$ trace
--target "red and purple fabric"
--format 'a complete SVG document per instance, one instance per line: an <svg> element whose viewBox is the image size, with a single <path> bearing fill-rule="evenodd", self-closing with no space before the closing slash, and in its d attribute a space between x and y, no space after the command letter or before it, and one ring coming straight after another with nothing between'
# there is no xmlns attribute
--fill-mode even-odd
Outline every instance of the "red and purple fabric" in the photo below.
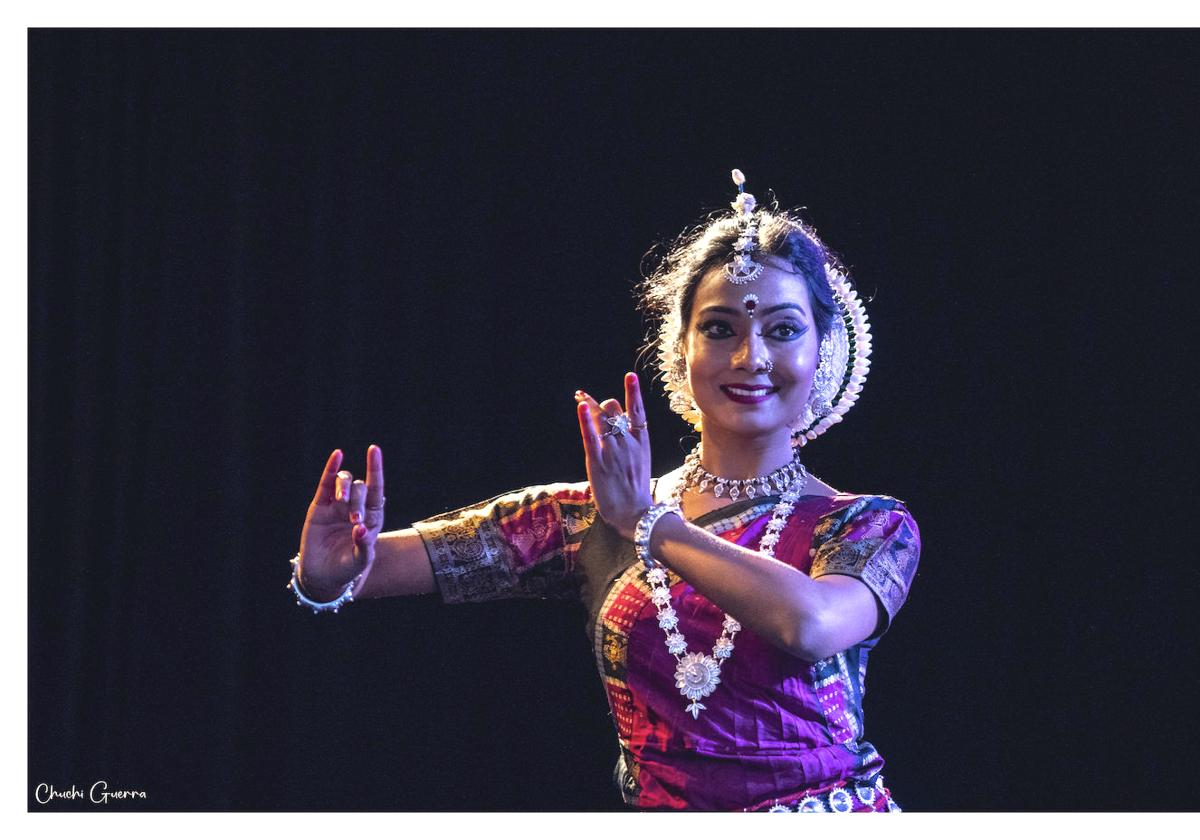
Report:
<svg viewBox="0 0 1200 840"><path fill-rule="evenodd" d="M918 565L921 541L916 523L901 501L885 496L846 494L800 497L777 546L776 557L812 577L840 573L858 578L878 597L885 618L874 637L827 659L809 663L770 645L747 628L737 634L733 656L722 664L721 680L697 719L683 709L688 702L675 686L676 658L668 652L634 547L597 518L587 484L559 484L518 491L414 525L427 545L440 591L447 603L511 597L579 598L585 605L598 668L613 714L621 751L615 779L627 804L645 810L897 810L881 780L882 758L864 737L862 706L868 655L906 599ZM668 581L680 628L693 650L708 652L720 633L725 612L671 573ZM738 544L756 549L778 497L741 500L697 519L694 523Z"/></svg>

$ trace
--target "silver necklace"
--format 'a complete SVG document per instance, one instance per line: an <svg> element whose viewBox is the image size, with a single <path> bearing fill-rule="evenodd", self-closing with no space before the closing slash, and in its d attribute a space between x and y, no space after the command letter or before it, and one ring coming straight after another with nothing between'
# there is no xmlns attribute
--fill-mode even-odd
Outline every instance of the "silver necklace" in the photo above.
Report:
<svg viewBox="0 0 1200 840"><path fill-rule="evenodd" d="M800 477L806 473L797 453L790 462L768 474L747 479L727 479L713 474L704 469L700 461L700 447L696 446L685 460L684 471L687 487L696 487L700 493L706 492L711 483L714 497L720 498L728 492L729 499L736 501L743 493L750 499L758 495L768 495L773 492L781 493Z"/></svg>
<svg viewBox="0 0 1200 840"><path fill-rule="evenodd" d="M645 570L645 580L652 590L651 599L657 609L658 625L665 632L667 649L677 661L676 686L682 695L692 702L684 708L696 719L706 706L698 701L713 693L720 681L721 663L730 658L734 648L733 639L742 628L738 621L726 612L720 635L709 654L688 651L685 636L678 630L678 616L670 604L671 598L666 569L659 564ZM773 509L772 516L760 541L760 551L772 559L781 533L807 482L807 473L799 460L794 460L782 469L795 468L795 475ZM695 472L687 469L685 461L684 475L671 494L674 505L680 505L685 491L701 483ZM699 465L698 448L687 459ZM712 479L723 480L704 471Z"/></svg>

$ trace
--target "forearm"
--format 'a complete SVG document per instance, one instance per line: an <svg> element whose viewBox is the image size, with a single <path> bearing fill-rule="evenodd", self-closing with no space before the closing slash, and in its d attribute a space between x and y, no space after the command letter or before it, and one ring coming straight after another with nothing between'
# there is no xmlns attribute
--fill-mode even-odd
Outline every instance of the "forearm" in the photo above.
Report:
<svg viewBox="0 0 1200 840"><path fill-rule="evenodd" d="M814 658L810 640L818 635L825 617L824 591L803 572L775 559L732 543L675 516L668 515L661 518L652 531L651 555L676 572L703 595L767 641L786 652L808 659Z"/></svg>
<svg viewBox="0 0 1200 840"><path fill-rule="evenodd" d="M431 565L424 543L416 530L409 528L379 534L375 547L376 556L373 565L356 595L358 599L435 593L437 589Z"/></svg>

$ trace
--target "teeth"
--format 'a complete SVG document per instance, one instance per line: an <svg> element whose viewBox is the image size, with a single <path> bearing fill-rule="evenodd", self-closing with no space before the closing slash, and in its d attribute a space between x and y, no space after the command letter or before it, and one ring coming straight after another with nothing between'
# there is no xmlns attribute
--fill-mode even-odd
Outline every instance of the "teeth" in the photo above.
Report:
<svg viewBox="0 0 1200 840"><path fill-rule="evenodd" d="M738 395L755 396L764 395L770 392L773 389L766 387L751 389L741 388L733 386L726 386L727 390Z"/></svg>

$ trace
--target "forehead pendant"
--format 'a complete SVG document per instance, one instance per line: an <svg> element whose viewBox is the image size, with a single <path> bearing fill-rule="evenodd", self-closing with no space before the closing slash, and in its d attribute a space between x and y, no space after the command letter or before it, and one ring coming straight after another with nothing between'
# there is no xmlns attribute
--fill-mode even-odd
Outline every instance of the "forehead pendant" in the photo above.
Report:
<svg viewBox="0 0 1200 840"><path fill-rule="evenodd" d="M758 296L752 293L748 293L743 297L742 302L749 317L753 319L759 300Z"/></svg>
<svg viewBox="0 0 1200 840"><path fill-rule="evenodd" d="M756 201L753 195L744 191L745 176L739 169L733 169L731 175L738 188L738 195L731 205L737 215L737 222L741 228L734 247L735 253L733 258L724 268L728 280L736 285L742 285L756 278L763 271L763 266L752 259L752 254L756 250L758 237L757 222L754 216Z"/></svg>

